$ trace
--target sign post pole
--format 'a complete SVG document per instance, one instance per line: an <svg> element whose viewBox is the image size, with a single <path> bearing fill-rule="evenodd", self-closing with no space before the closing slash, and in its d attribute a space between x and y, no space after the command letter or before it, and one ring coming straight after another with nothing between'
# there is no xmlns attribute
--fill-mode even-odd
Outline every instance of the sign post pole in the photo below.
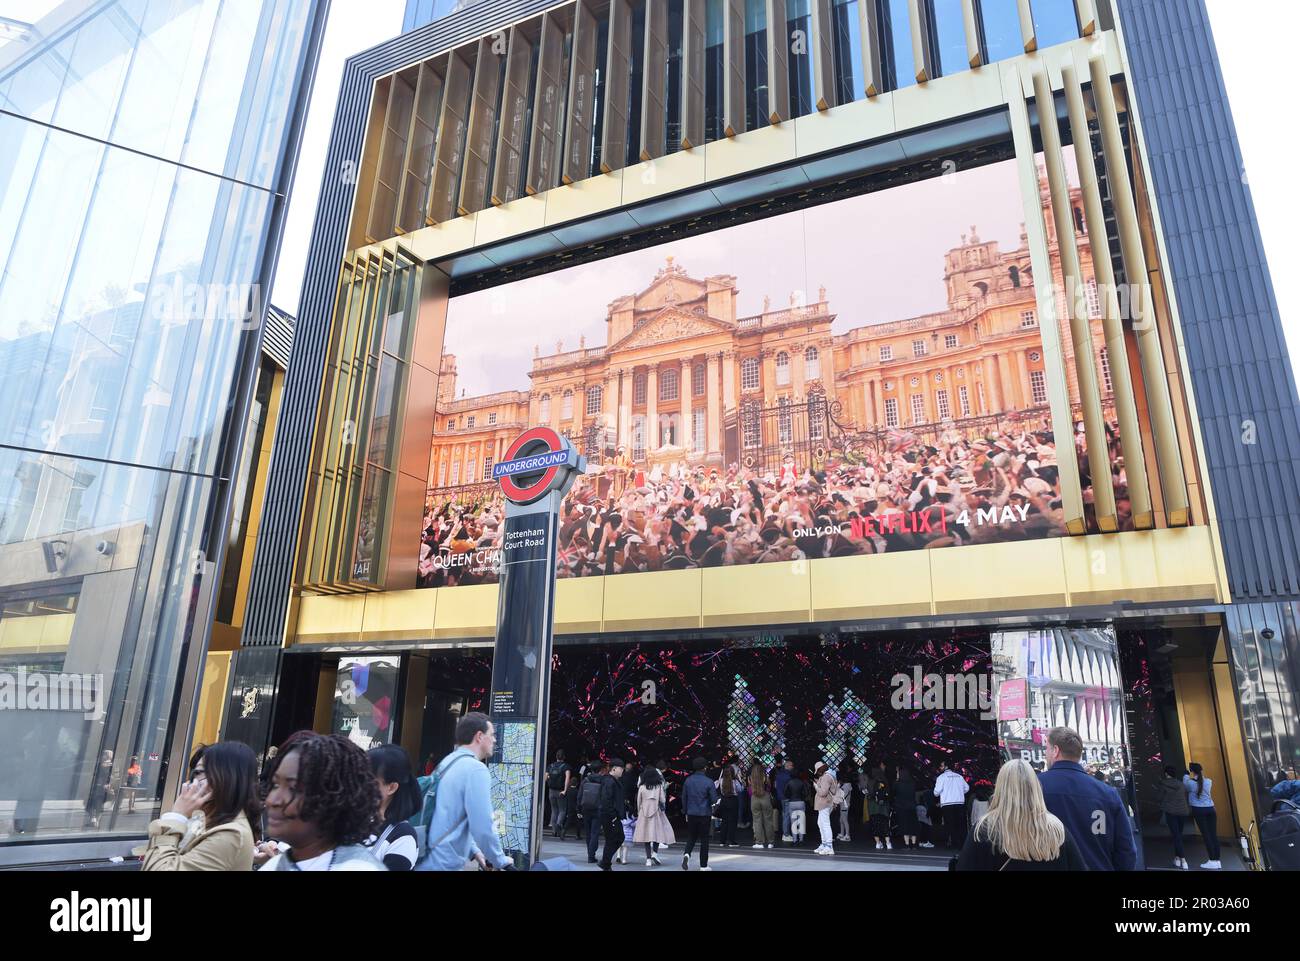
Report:
<svg viewBox="0 0 1300 961"><path fill-rule="evenodd" d="M550 691L558 521L562 499L586 465L570 442L550 428L532 428L516 439L493 470L507 500L501 543L498 607L488 711L497 733L496 751L487 764L491 775L494 823L505 850L523 870L540 858L543 807L539 796L547 760L544 756Z"/></svg>

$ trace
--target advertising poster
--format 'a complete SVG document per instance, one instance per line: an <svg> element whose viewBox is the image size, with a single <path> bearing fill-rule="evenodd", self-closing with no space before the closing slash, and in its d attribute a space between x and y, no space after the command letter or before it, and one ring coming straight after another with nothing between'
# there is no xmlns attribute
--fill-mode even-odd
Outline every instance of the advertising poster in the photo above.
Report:
<svg viewBox="0 0 1300 961"><path fill-rule="evenodd" d="M425 588L496 581L504 502L490 471L512 439L529 426L548 425L569 437L588 461L588 471L567 496L560 520L558 577L574 577L945 548L1064 536L1057 459L1078 458L1089 512L1092 499L1069 332L1058 318L1075 418L1074 437L1056 437L1048 404L1042 333L1015 163L1006 161L744 224L451 298L441 359L418 579ZM1075 211L1113 472L1121 529L1132 527L1087 234ZM1052 257L1060 290L1059 257L1049 215Z"/></svg>

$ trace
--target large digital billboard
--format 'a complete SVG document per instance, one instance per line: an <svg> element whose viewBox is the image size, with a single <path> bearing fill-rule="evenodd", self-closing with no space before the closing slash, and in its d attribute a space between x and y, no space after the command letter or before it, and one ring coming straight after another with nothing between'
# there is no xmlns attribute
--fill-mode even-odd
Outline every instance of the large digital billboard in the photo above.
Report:
<svg viewBox="0 0 1300 961"><path fill-rule="evenodd" d="M521 430L544 423L569 436L588 460L588 471L567 497L561 522L559 577L582 576L882 553L1064 535L1057 457L1077 457L1090 511L1091 488L1068 330L1060 323L1076 430L1064 443L1053 432L1035 284L1015 163L1006 161L722 229L453 298L448 307L419 564L421 587L494 582L504 504L490 470ZM1132 527L1099 308L1080 202L1074 211L1105 415L1121 529ZM1056 288L1063 289L1051 215L1047 216Z"/></svg>

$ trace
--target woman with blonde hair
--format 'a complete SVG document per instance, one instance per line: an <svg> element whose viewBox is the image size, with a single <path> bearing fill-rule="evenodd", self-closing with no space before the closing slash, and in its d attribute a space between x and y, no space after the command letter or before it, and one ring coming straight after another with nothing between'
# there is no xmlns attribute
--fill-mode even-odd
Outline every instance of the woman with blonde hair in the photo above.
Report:
<svg viewBox="0 0 1300 961"><path fill-rule="evenodd" d="M987 814L981 818L968 838L956 864L957 871L1046 871L1087 870L1076 845L1060 820L1048 811L1036 773L1025 760L1013 760L1004 764L999 772Z"/></svg>

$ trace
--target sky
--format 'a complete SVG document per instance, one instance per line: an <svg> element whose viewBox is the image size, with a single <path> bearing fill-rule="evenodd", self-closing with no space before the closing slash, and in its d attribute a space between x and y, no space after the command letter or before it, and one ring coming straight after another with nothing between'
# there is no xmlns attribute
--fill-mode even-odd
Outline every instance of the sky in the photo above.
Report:
<svg viewBox="0 0 1300 961"><path fill-rule="evenodd" d="M1295 112L1290 85L1292 38L1300 34L1300 3L1289 0L1206 0L1245 163L1244 174L1252 194L1293 363L1300 357L1300 273L1289 266L1298 250L1294 233L1300 218L1300 193L1295 189L1293 168L1300 150L1294 123L1284 120ZM272 299L278 305L295 314L344 59L400 33L405 0L334 0L308 118ZM577 336L596 322L595 334L587 333L589 347L605 342L600 323L611 297L642 289L662 262L660 255L647 276L641 267L605 277L597 290L556 278L554 288L584 299L573 305L572 315L590 319L568 334L567 350L577 348ZM697 277L714 272L742 273L735 265L704 266L717 262L705 242L699 251L681 255L682 266ZM803 275L791 263L764 279L777 306ZM740 277L742 313L758 312L763 297L758 282ZM980 225L981 236L1013 242L1002 227ZM832 288L832 277L804 276L803 282L814 290L821 282ZM525 336L528 357L540 335ZM555 336L548 335L542 352L553 352ZM885 221L893 231L906 221ZM827 290L834 310L837 291ZM462 378L475 375L463 369Z"/></svg>

